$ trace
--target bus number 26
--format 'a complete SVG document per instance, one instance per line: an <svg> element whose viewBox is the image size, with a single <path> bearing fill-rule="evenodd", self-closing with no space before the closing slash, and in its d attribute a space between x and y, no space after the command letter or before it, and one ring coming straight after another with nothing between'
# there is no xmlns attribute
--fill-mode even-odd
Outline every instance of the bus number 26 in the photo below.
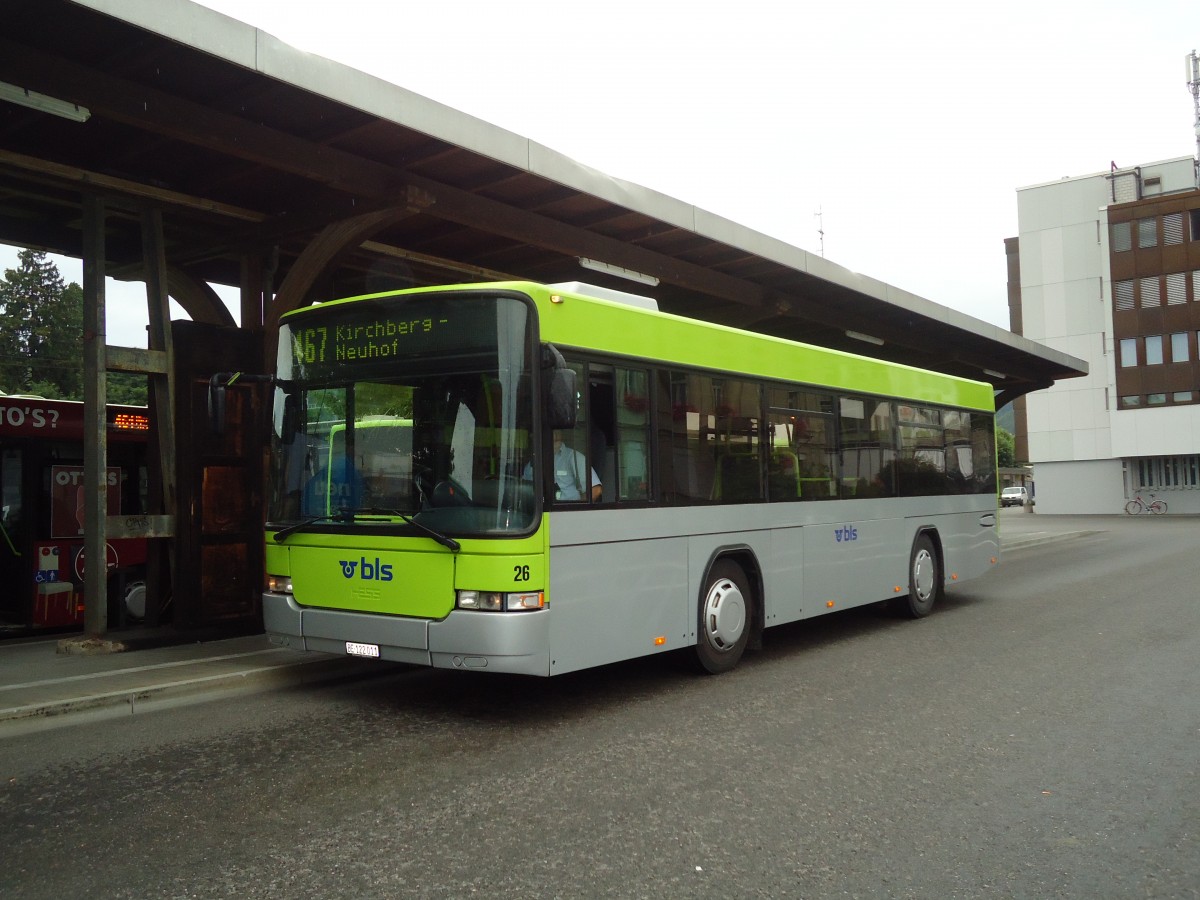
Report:
<svg viewBox="0 0 1200 900"><path fill-rule="evenodd" d="M530 578L530 567L527 565L514 565L514 582L527 582Z"/></svg>

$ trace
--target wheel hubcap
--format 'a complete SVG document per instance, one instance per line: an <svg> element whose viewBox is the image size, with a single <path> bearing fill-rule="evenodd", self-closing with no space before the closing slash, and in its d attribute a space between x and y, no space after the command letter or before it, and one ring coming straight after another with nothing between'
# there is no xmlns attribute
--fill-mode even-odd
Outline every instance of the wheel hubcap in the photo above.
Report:
<svg viewBox="0 0 1200 900"><path fill-rule="evenodd" d="M704 636L710 646L717 651L724 652L734 648L741 636L746 626L746 604L745 599L736 584L728 579L721 579L711 587L705 600L703 620L704 626Z"/></svg>
<svg viewBox="0 0 1200 900"><path fill-rule="evenodd" d="M918 600L923 601L927 600L933 595L936 566L931 555L926 549L920 549L914 559L912 576L914 590Z"/></svg>

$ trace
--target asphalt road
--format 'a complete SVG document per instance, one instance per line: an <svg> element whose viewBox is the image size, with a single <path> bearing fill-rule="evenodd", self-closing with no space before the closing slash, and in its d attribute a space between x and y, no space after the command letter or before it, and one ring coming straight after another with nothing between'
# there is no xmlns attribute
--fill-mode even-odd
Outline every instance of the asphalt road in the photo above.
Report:
<svg viewBox="0 0 1200 900"><path fill-rule="evenodd" d="M728 675L705 679L660 658L545 681L397 668L390 678L243 697L0 740L0 894L6 898L113 897L807 897L1200 897L1200 621L1196 519L1111 518L1097 534L1016 551L988 578L957 587L928 620L909 623L858 610L768 632L766 646Z"/></svg>

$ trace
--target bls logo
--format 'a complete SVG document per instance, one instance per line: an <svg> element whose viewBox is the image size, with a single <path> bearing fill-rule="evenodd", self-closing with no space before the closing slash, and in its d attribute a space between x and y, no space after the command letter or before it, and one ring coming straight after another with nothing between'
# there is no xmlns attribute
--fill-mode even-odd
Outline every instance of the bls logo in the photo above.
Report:
<svg viewBox="0 0 1200 900"><path fill-rule="evenodd" d="M857 540L857 529L852 526L846 526L835 529L836 542L851 541Z"/></svg>
<svg viewBox="0 0 1200 900"><path fill-rule="evenodd" d="M352 561L339 561L342 568L342 573L345 578L349 579L353 578L357 568L360 580L375 580L387 582L393 580L393 570L391 564L382 564L377 556L373 563L369 562L363 557L358 562Z"/></svg>

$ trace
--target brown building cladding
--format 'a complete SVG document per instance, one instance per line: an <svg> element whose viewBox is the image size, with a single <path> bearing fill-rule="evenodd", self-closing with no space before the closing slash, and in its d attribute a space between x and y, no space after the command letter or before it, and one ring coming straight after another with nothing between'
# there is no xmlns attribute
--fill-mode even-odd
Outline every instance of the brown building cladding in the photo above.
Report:
<svg viewBox="0 0 1200 900"><path fill-rule="evenodd" d="M1118 410L1200 402L1200 190L1155 197L1108 207L1110 261Z"/></svg>

